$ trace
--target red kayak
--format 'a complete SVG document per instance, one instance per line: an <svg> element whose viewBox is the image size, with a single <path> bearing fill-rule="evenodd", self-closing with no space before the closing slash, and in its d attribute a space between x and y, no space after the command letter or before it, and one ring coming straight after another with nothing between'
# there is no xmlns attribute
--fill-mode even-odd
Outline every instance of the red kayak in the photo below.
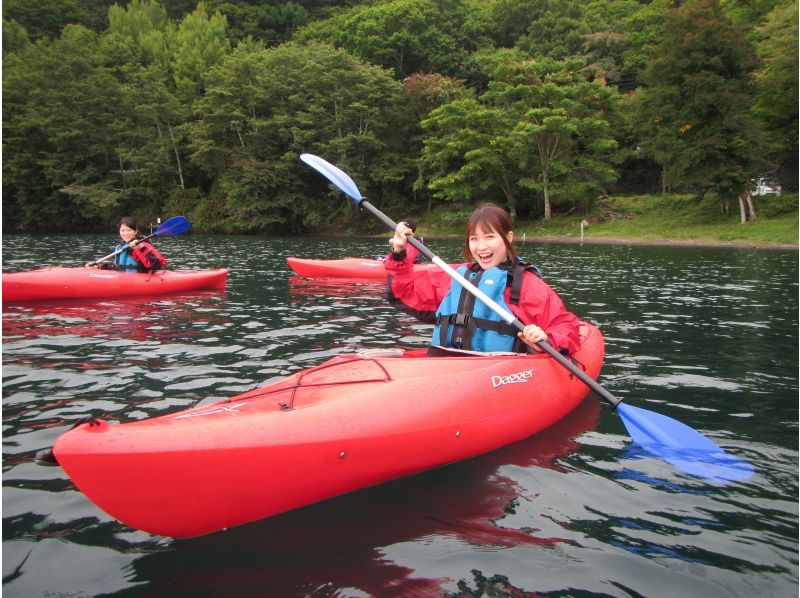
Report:
<svg viewBox="0 0 800 598"><path fill-rule="evenodd" d="M339 259L306 259L287 256L286 260L289 266L297 275L310 278L321 277L335 277L364 279L385 281L387 276L382 259L343 258ZM418 264L415 269L438 269L434 264Z"/></svg>
<svg viewBox="0 0 800 598"><path fill-rule="evenodd" d="M228 269L222 269L187 271L176 271L164 270L151 273L130 273L75 267L49 267L30 271L2 274L2 299L3 303L29 301L134 296L173 294L201 290L224 290Z"/></svg>
<svg viewBox="0 0 800 598"><path fill-rule="evenodd" d="M587 386L546 354L463 354L429 358L424 351L388 351L346 354L226 400L162 417L115 425L100 420L84 423L60 436L52 451L76 486L97 505L124 524L155 534L177 537L191 537L250 522L359 489L479 455L530 436L554 424L575 409L588 392ZM599 374L604 354L603 335L591 324L582 325L582 346L575 359L593 379Z"/></svg>

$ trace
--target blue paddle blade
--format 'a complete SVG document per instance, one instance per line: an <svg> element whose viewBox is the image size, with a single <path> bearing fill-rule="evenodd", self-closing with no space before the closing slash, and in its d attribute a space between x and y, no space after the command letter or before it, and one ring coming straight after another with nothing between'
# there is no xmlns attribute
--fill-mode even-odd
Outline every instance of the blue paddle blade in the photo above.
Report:
<svg viewBox="0 0 800 598"><path fill-rule="evenodd" d="M153 234L157 236L172 235L183 234L181 233L187 232L191 225L187 218L183 216L175 216L162 223Z"/></svg>
<svg viewBox="0 0 800 598"><path fill-rule="evenodd" d="M712 441L693 429L672 418L629 405L620 402L616 409L633 441L645 451L669 462L682 471L694 475L718 481L740 481L751 477L754 473L753 465L728 454Z"/></svg>
<svg viewBox="0 0 800 598"><path fill-rule="evenodd" d="M302 161L323 175L340 190L351 198L359 205L363 198L353 180L343 171L321 158L312 154L304 153L299 157Z"/></svg>

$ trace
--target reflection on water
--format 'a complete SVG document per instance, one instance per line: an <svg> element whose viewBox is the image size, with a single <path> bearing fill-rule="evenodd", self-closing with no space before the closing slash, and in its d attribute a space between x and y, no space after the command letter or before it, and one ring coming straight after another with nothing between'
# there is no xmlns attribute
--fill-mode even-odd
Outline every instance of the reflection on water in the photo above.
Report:
<svg viewBox="0 0 800 598"><path fill-rule="evenodd" d="M244 591L260 585L276 595L295 595L301 587L347 586L358 578L358 588L369 595L385 595L390 587L394 595L434 595L447 576L418 579L409 567L387 561L385 547L401 545L406 542L445 546L449 545L480 546L489 551L528 546L550 548L564 541L563 533L552 536L536 529L505 525L505 519L513 514L511 506L520 493L513 476L502 472L507 466L556 468L555 459L578 448L572 438L595 426L600 407L596 401L585 401L568 418L535 437L480 458L329 501L215 535L175 543L168 552L149 555L135 563L139 579L171 579L187 590L206 591L215 594L238 590ZM208 559L221 564L214 576L203 574ZM233 553L259 555L252 559L231 559ZM177 581L172 572L178 567L181 571Z"/></svg>
<svg viewBox="0 0 800 598"><path fill-rule="evenodd" d="M13 596L126 594L163 595L206 593L289 596L516 595L795 595L797 587L797 252L583 245L522 245L520 253L536 262L573 311L599 324L607 339L607 356L600 382L632 404L675 418L704 433L729 452L755 464L754 478L723 485L680 473L667 463L632 449L619 416L589 397L570 417L535 437L486 455L217 534L180 542L132 530L105 515L76 491L61 469L34 465L32 456L87 414L122 421L142 419L225 398L356 348L423 347L432 330L385 305L381 283L303 279L293 275L284 261L288 255L315 258L381 255L386 250L385 239L292 239L182 236L159 239L158 246L174 268L230 267L228 293L3 306L3 591ZM114 236L6 236L3 240L3 271L43 267L69 245L74 265L107 253ZM460 259L461 243L427 241L447 261Z"/></svg>

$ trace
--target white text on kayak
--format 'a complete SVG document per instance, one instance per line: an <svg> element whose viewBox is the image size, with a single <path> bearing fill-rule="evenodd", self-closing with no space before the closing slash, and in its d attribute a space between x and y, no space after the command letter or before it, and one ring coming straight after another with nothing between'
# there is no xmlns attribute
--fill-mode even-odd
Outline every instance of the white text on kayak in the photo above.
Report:
<svg viewBox="0 0 800 598"><path fill-rule="evenodd" d="M505 376L492 376L491 378L493 389L506 384L521 383L525 383L533 378L533 370L526 370Z"/></svg>

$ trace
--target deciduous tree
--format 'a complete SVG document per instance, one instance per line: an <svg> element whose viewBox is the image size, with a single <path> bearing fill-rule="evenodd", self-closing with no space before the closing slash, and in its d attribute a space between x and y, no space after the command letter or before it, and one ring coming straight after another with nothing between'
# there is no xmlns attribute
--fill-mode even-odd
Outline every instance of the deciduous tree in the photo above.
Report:
<svg viewBox="0 0 800 598"><path fill-rule="evenodd" d="M467 202L482 198L502 197L513 216L519 206L530 212L541 195L544 217L550 220L554 201L574 205L589 199L615 177L612 166L616 144L610 131L608 116L615 108L616 92L597 82L587 81L580 75L581 63L546 60L521 60L512 53L500 52L495 57L496 63L489 69L490 77L489 89L476 100L459 100L435 109L422 125L431 133L426 139L422 157L423 171L435 196L443 200Z"/></svg>
<svg viewBox="0 0 800 598"><path fill-rule="evenodd" d="M190 102L201 96L205 88L207 72L213 67L222 63L231 50L230 42L227 36L227 22L224 16L216 13L209 16L202 1L193 12L185 16L178 27L175 37L175 44L171 59L171 67L178 96L185 102Z"/></svg>
<svg viewBox="0 0 800 598"><path fill-rule="evenodd" d="M787 4L776 7L769 15L764 25L756 29L756 50L761 63L755 74L757 86L754 113L762 123L767 134L772 168L778 175L785 190L798 191L798 73L798 1Z"/></svg>
<svg viewBox="0 0 800 598"><path fill-rule="evenodd" d="M726 19L716 0L693 0L670 10L665 17L663 35L645 72L646 88L639 92L635 103L636 127L640 134L641 148L663 166L665 187L677 184L700 193L712 191L724 198L741 196L749 187L751 178L757 173L760 156L760 134L750 111L752 103L752 82L750 73L754 65L753 48L746 36Z"/></svg>
<svg viewBox="0 0 800 598"><path fill-rule="evenodd" d="M4 63L4 216L14 220L12 226L30 230L67 229L98 222L105 209L116 204L119 198L119 180L120 148L123 142L118 124L130 114L130 107L118 81L109 70L101 64L97 35L82 26L68 26L56 42L40 41Z"/></svg>
<svg viewBox="0 0 800 598"><path fill-rule="evenodd" d="M255 43L239 47L223 64L209 72L207 95L196 105L204 117L195 130L193 160L217 174L218 193L223 193L227 208L226 223L232 230L269 231L290 226L297 230L312 229L341 216L350 208L337 197L333 202L318 201L320 180L306 177L297 157L302 152L315 153L343 166L359 183L364 193L384 195L394 186L399 185L413 172L414 149L406 149L404 135L413 121L402 100L402 86L383 69L362 62L343 51L326 44L315 43L306 45L288 44L267 51Z"/></svg>

